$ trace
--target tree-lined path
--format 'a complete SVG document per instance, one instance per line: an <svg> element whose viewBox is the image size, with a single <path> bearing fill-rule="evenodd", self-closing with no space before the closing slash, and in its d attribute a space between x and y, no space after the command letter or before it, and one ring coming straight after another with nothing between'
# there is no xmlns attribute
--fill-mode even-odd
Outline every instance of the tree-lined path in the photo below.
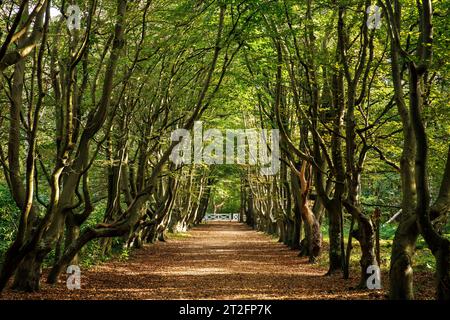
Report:
<svg viewBox="0 0 450 320"><path fill-rule="evenodd" d="M357 0L353 1L243 0L8 0L0 2L0 293L12 298L345 298L408 300L427 298L450 301L450 41L449 32L450 1ZM207 213L217 214L234 212L247 224L201 224ZM82 291L69 292L65 287L68 266L82 266ZM368 284L374 273L381 272L383 290L373 291ZM132 257L124 262L113 257Z"/></svg>
<svg viewBox="0 0 450 320"><path fill-rule="evenodd" d="M383 297L383 291L372 292L364 291L349 291L348 287L358 281L357 277L345 282L341 276L323 277L326 270L308 263L306 258L298 258L298 253L277 242L273 238L251 229L243 224L232 222L210 222L196 227L184 237L179 237L134 251L128 261L111 261L95 267L87 271L82 270L81 289L69 291L63 281L53 287L43 283L42 292L29 294L17 293L7 290L1 298L62 299L343 299L350 294L352 298L366 298L375 299Z"/></svg>

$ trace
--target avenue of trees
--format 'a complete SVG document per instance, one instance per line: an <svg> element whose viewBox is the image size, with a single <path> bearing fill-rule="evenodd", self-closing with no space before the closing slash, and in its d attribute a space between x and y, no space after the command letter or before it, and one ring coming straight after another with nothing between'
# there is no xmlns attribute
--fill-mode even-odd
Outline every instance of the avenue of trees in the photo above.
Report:
<svg viewBox="0 0 450 320"><path fill-rule="evenodd" d="M418 240L422 239L433 256L436 299L450 300L450 230L448 220L450 205L450 43L450 1L348 0L135 0L0 0L0 167L0 292L8 286L20 291L38 291L42 280L54 285L69 264L77 264L85 248L95 242L104 256L110 254L116 244L133 248L163 240L167 232L185 231L201 221L207 212L236 209L248 225L275 236L315 264L321 255L328 255L328 274L341 273L345 279L355 270L349 267L353 248L358 246L360 289L366 288L367 268L381 264L379 253L379 226L394 216L395 230L389 261L389 278L385 282L391 299L414 299L414 264ZM174 165L169 156L178 143L169 139L176 128L191 130L200 119L206 128L239 129L250 128L280 130L280 171L274 175L261 175L259 165ZM68 11L70 4L80 6L80 28L68 28L73 13ZM41 280L43 266L50 270L46 278Z"/></svg>

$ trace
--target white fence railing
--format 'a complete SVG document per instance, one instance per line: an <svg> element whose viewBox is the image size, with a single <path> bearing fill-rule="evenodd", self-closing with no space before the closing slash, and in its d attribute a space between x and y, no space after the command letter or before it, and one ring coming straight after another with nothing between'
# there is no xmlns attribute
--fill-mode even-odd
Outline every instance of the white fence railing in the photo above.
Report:
<svg viewBox="0 0 450 320"><path fill-rule="evenodd" d="M207 213L204 218L203 220L206 221L239 221L239 213L220 213L216 214L212 213Z"/></svg>

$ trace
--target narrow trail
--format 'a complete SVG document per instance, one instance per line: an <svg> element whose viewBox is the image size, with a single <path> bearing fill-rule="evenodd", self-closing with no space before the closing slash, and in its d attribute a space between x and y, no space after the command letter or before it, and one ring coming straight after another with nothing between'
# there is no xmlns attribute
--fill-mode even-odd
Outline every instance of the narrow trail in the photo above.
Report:
<svg viewBox="0 0 450 320"><path fill-rule="evenodd" d="M213 222L193 228L186 237L170 239L166 242L147 246L142 249L133 251L127 261L110 261L86 270L81 270L81 290L68 290L63 279L54 287L43 283L40 293L24 294L6 290L1 298L6 299L348 299L382 299L384 291L375 292L348 290L357 283L357 279L343 280L341 275L331 276L324 276L326 270L308 263L306 258L299 258L296 251L291 250L268 236L250 229L245 225L233 222Z"/></svg>

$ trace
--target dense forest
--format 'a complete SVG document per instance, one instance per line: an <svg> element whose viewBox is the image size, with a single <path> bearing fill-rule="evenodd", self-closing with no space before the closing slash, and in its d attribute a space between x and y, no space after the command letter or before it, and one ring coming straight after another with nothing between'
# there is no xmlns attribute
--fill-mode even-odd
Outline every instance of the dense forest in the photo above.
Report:
<svg viewBox="0 0 450 320"><path fill-rule="evenodd" d="M271 235L307 259L311 265L326 265L328 275L339 274L345 279L357 274L360 289L366 291L371 269L381 267L389 276L382 279L390 299L415 299L415 269L432 273L434 299L450 300L450 66L450 1L444 0L303 0L4 0L0 2L0 265L0 292L12 288L20 292L39 291L43 282L55 285L70 265L89 265L126 250L165 241L168 235L186 231L201 223L207 213L239 213L240 222ZM226 130L244 130L249 151L240 159L219 157L225 149L235 155L234 137L227 139ZM200 132L200 147L172 137L179 130ZM272 133L259 141L259 154L267 148L265 157L254 158L251 151L258 140L251 130ZM184 156L201 160L182 163L173 160L175 150ZM269 159L279 167L264 175Z"/></svg>

